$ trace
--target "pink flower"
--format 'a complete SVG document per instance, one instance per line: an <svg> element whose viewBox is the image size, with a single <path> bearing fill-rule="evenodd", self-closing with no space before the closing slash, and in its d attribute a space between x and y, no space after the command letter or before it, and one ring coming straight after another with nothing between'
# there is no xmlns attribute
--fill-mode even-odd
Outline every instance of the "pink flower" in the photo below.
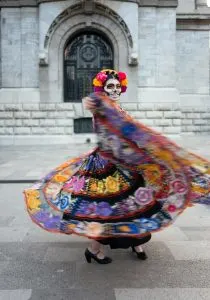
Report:
<svg viewBox="0 0 210 300"><path fill-rule="evenodd" d="M121 81L125 79L126 79L126 74L123 72L118 72L119 81Z"/></svg>
<svg viewBox="0 0 210 300"><path fill-rule="evenodd" d="M83 175L81 178L74 176L73 176L70 181L65 184L64 188L70 188L72 187L75 193L76 191L76 193L82 190L84 186L85 182L85 179Z"/></svg>
<svg viewBox="0 0 210 300"><path fill-rule="evenodd" d="M107 79L107 75L105 73L101 72L96 75L96 79L102 82L103 84Z"/></svg>
<svg viewBox="0 0 210 300"><path fill-rule="evenodd" d="M185 193L187 190L187 186L182 181L178 180L174 180L171 184L172 188L175 193Z"/></svg>
<svg viewBox="0 0 210 300"><path fill-rule="evenodd" d="M67 182L66 183L64 186L64 188L72 188L74 183L77 181L77 177L74 176Z"/></svg>
<svg viewBox="0 0 210 300"><path fill-rule="evenodd" d="M140 187L135 193L135 202L140 205L145 205L149 203L153 200L153 191L151 189Z"/></svg>
<svg viewBox="0 0 210 300"><path fill-rule="evenodd" d="M77 180L74 182L73 187L74 192L76 192L76 193L82 190L84 186L85 182L85 179L83 175L81 178L78 178L77 176Z"/></svg>

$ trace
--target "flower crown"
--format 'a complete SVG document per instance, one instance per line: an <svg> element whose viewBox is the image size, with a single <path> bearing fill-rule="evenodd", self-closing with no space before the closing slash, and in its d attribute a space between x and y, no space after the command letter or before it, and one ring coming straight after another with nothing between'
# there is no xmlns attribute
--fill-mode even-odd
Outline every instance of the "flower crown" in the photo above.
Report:
<svg viewBox="0 0 210 300"><path fill-rule="evenodd" d="M120 81L122 93L126 92L128 82L126 74L123 72L118 72L114 70L109 69L105 69L105 70L100 71L93 80L94 93L95 92L100 92L104 90L104 86L106 81L110 78L114 78Z"/></svg>

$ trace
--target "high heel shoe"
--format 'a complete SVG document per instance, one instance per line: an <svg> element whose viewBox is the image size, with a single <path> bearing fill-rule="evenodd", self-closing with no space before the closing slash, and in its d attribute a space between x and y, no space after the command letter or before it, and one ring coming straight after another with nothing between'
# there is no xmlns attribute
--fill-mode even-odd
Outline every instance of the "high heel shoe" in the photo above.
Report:
<svg viewBox="0 0 210 300"><path fill-rule="evenodd" d="M97 255L100 251L98 253L94 254L90 251L87 248L85 251L85 257L88 263L91 263L92 258L93 259L100 264L108 264L112 262L112 259L110 257L106 257L106 256L102 259L98 258Z"/></svg>
<svg viewBox="0 0 210 300"><path fill-rule="evenodd" d="M132 251L135 252L138 258L138 259L142 260L146 260L148 257L144 251L140 252L137 252L134 246L132 246Z"/></svg>

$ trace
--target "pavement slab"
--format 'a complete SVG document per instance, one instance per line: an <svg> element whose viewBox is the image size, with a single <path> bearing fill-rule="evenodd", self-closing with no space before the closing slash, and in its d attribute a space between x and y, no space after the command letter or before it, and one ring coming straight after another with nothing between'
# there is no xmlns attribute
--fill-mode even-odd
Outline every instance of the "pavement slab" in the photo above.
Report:
<svg viewBox="0 0 210 300"><path fill-rule="evenodd" d="M190 300L208 300L209 298L210 293L210 289L184 288L173 288L175 289L169 288L156 288L152 289L140 289L142 290L136 289L115 289L116 300L143 300L147 299L154 300Z"/></svg>

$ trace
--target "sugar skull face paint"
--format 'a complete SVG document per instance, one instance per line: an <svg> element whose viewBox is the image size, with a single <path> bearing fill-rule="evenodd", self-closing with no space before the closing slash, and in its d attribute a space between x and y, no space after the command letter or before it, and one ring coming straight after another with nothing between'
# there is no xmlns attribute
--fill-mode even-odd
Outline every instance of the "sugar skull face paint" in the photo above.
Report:
<svg viewBox="0 0 210 300"><path fill-rule="evenodd" d="M122 91L120 83L117 79L111 78L112 79L108 79L105 84L104 89L104 90L111 99L117 101L121 98L120 97Z"/></svg>

